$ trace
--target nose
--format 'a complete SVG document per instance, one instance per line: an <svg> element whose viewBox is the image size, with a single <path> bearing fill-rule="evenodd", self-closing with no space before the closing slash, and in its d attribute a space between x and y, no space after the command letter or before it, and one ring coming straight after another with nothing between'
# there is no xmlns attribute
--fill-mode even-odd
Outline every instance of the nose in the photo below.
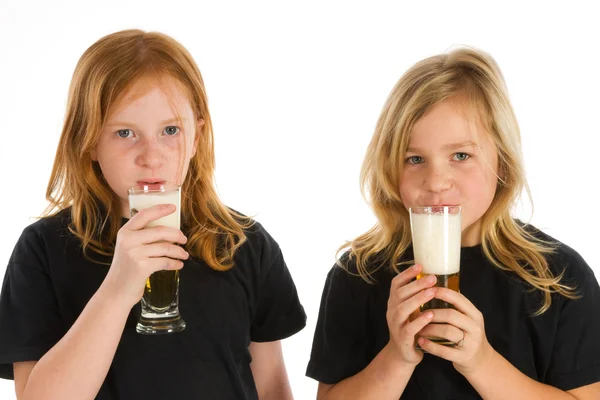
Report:
<svg viewBox="0 0 600 400"><path fill-rule="evenodd" d="M140 146L140 150L136 159L136 163L141 166L152 169L156 169L162 166L164 159L164 155L160 145L157 140L151 139L141 141Z"/></svg>
<svg viewBox="0 0 600 400"><path fill-rule="evenodd" d="M424 187L429 191L435 193L441 193L448 190L452 187L453 183L452 173L447 166L437 164L430 163L424 176Z"/></svg>

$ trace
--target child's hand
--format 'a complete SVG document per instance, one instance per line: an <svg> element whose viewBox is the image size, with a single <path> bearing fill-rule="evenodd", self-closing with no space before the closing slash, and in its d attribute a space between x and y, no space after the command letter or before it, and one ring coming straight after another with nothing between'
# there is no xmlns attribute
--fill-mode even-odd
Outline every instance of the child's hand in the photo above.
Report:
<svg viewBox="0 0 600 400"><path fill-rule="evenodd" d="M452 362L456 370L465 376L472 372L476 371L493 355L494 351L487 339L485 332L483 316L479 310L463 295L452 290L444 288L438 288L435 297L454 305L457 309L435 309L431 310L434 316L432 321L440 324L433 323L425 327L418 335L423 336L432 336L441 337L458 344L454 347L449 347L434 343L424 338L419 339L420 346L428 352Z"/></svg>
<svg viewBox="0 0 600 400"><path fill-rule="evenodd" d="M401 273L392 280L388 302L386 317L390 335L390 344L404 363L416 365L423 359L423 353L415 349L415 335L425 327L431 321L433 314L429 311L417 316L411 322L410 317L420 306L433 298L437 288L432 288L436 283L435 277L430 276L411 282L421 270L421 266L415 265Z"/></svg>
<svg viewBox="0 0 600 400"><path fill-rule="evenodd" d="M108 286L115 296L120 296L127 305L131 307L141 299L147 279L153 272L166 269L174 270L183 268L183 261L190 256L184 249L174 243L186 244L187 239L180 230L164 226L143 228L150 222L172 213L176 210L176 206L169 204L150 207L140 211L129 220L118 232L112 264L103 284Z"/></svg>

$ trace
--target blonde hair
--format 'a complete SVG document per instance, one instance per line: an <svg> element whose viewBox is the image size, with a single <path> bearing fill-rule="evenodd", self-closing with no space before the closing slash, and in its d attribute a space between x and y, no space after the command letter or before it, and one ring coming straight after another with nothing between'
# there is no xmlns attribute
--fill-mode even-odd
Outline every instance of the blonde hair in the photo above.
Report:
<svg viewBox="0 0 600 400"><path fill-rule="evenodd" d="M564 272L556 276L550 270L546 256L554 251L554 244L539 239L511 217L510 211L524 189L532 200L525 175L521 151L520 131L508 97L506 86L500 70L492 57L483 52L468 48L459 48L448 53L427 58L417 63L402 76L391 92L380 115L361 170L361 189L364 197L369 201L378 221L370 230L343 246L339 250L350 249L339 265L347 269L346 261L355 259L357 273L368 282L373 282L373 273L384 264L398 273L397 262L411 244L409 212L402 203L398 187L412 128L433 106L446 99L459 98L479 111L479 117L498 149L499 175L497 189L492 203L481 219L481 243L485 256L498 268L513 272L543 294L543 303L535 314L540 315L550 307L552 292L576 299L572 288L560 283ZM380 263L368 263L376 258Z"/></svg>
<svg viewBox="0 0 600 400"><path fill-rule="evenodd" d="M92 160L91 153L97 144L101 130L107 119L110 106L138 80L149 77L158 80L171 77L185 89L196 119L204 119L204 124L196 134L199 138L195 154L190 161L188 172L182 185L182 224L188 236L186 248L193 256L200 257L214 270L227 270L233 266L233 255L246 239L244 229L251 225L251 220L229 209L221 203L214 187L215 160L212 127L204 84L200 71L189 52L173 38L160 33L137 30L125 30L102 37L84 52L75 69L70 86L65 120L46 194L49 205L44 214L49 217L71 206L72 221L69 230L82 241L84 253L90 259L88 250L107 256L113 255L117 233L121 226L121 210L117 196L103 178L99 165Z"/></svg>

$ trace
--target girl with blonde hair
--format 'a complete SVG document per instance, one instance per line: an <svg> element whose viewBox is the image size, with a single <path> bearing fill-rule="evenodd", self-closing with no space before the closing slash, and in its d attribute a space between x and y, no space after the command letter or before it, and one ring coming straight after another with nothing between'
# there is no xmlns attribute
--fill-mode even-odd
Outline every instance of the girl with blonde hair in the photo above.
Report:
<svg viewBox="0 0 600 400"><path fill-rule="evenodd" d="M215 164L212 127L203 79L193 58L179 42L161 33L126 30L104 36L84 52L75 69L69 93L66 116L47 192L50 205L44 217L24 230L9 261L0 298L0 377L14 379L18 399L292 399L279 341L303 329L306 317L278 245L260 224L222 204L215 190L213 179ZM159 336L146 336L136 333L141 298L149 275L160 270L180 270L179 307L187 325L183 331ZM165 226L147 227L149 223L174 212L176 207L164 204L141 210L129 219L128 187L148 185L167 184L181 186L181 230Z"/></svg>
<svg viewBox="0 0 600 400"><path fill-rule="evenodd" d="M600 399L600 289L592 271L576 251L512 216L511 209L524 189L528 191L521 153L520 133L500 70L487 53L464 47L419 61L402 76L387 99L366 154L361 175L363 189L378 220L374 227L341 248L346 250L329 273L325 285L307 375L319 381L318 399L572 399ZM434 275L415 280L423 266L414 264L409 207L460 206L462 210L460 269L460 293L438 286ZM454 307L414 312L431 299L445 301ZM442 338L455 345L447 347L426 338Z"/></svg>

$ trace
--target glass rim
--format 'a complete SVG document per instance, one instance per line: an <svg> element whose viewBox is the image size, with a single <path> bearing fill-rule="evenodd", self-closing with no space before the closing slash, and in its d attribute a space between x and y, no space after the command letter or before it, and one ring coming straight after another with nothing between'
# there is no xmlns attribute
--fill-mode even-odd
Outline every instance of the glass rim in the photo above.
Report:
<svg viewBox="0 0 600 400"><path fill-rule="evenodd" d="M159 184L152 184L136 185L128 188L128 194L130 195L150 193L162 193L167 192L180 191L181 187L180 185L169 183L161 183Z"/></svg>
<svg viewBox="0 0 600 400"><path fill-rule="evenodd" d="M458 214L462 213L462 209L460 205L454 206L436 206L414 207L409 207L409 213L412 214Z"/></svg>

